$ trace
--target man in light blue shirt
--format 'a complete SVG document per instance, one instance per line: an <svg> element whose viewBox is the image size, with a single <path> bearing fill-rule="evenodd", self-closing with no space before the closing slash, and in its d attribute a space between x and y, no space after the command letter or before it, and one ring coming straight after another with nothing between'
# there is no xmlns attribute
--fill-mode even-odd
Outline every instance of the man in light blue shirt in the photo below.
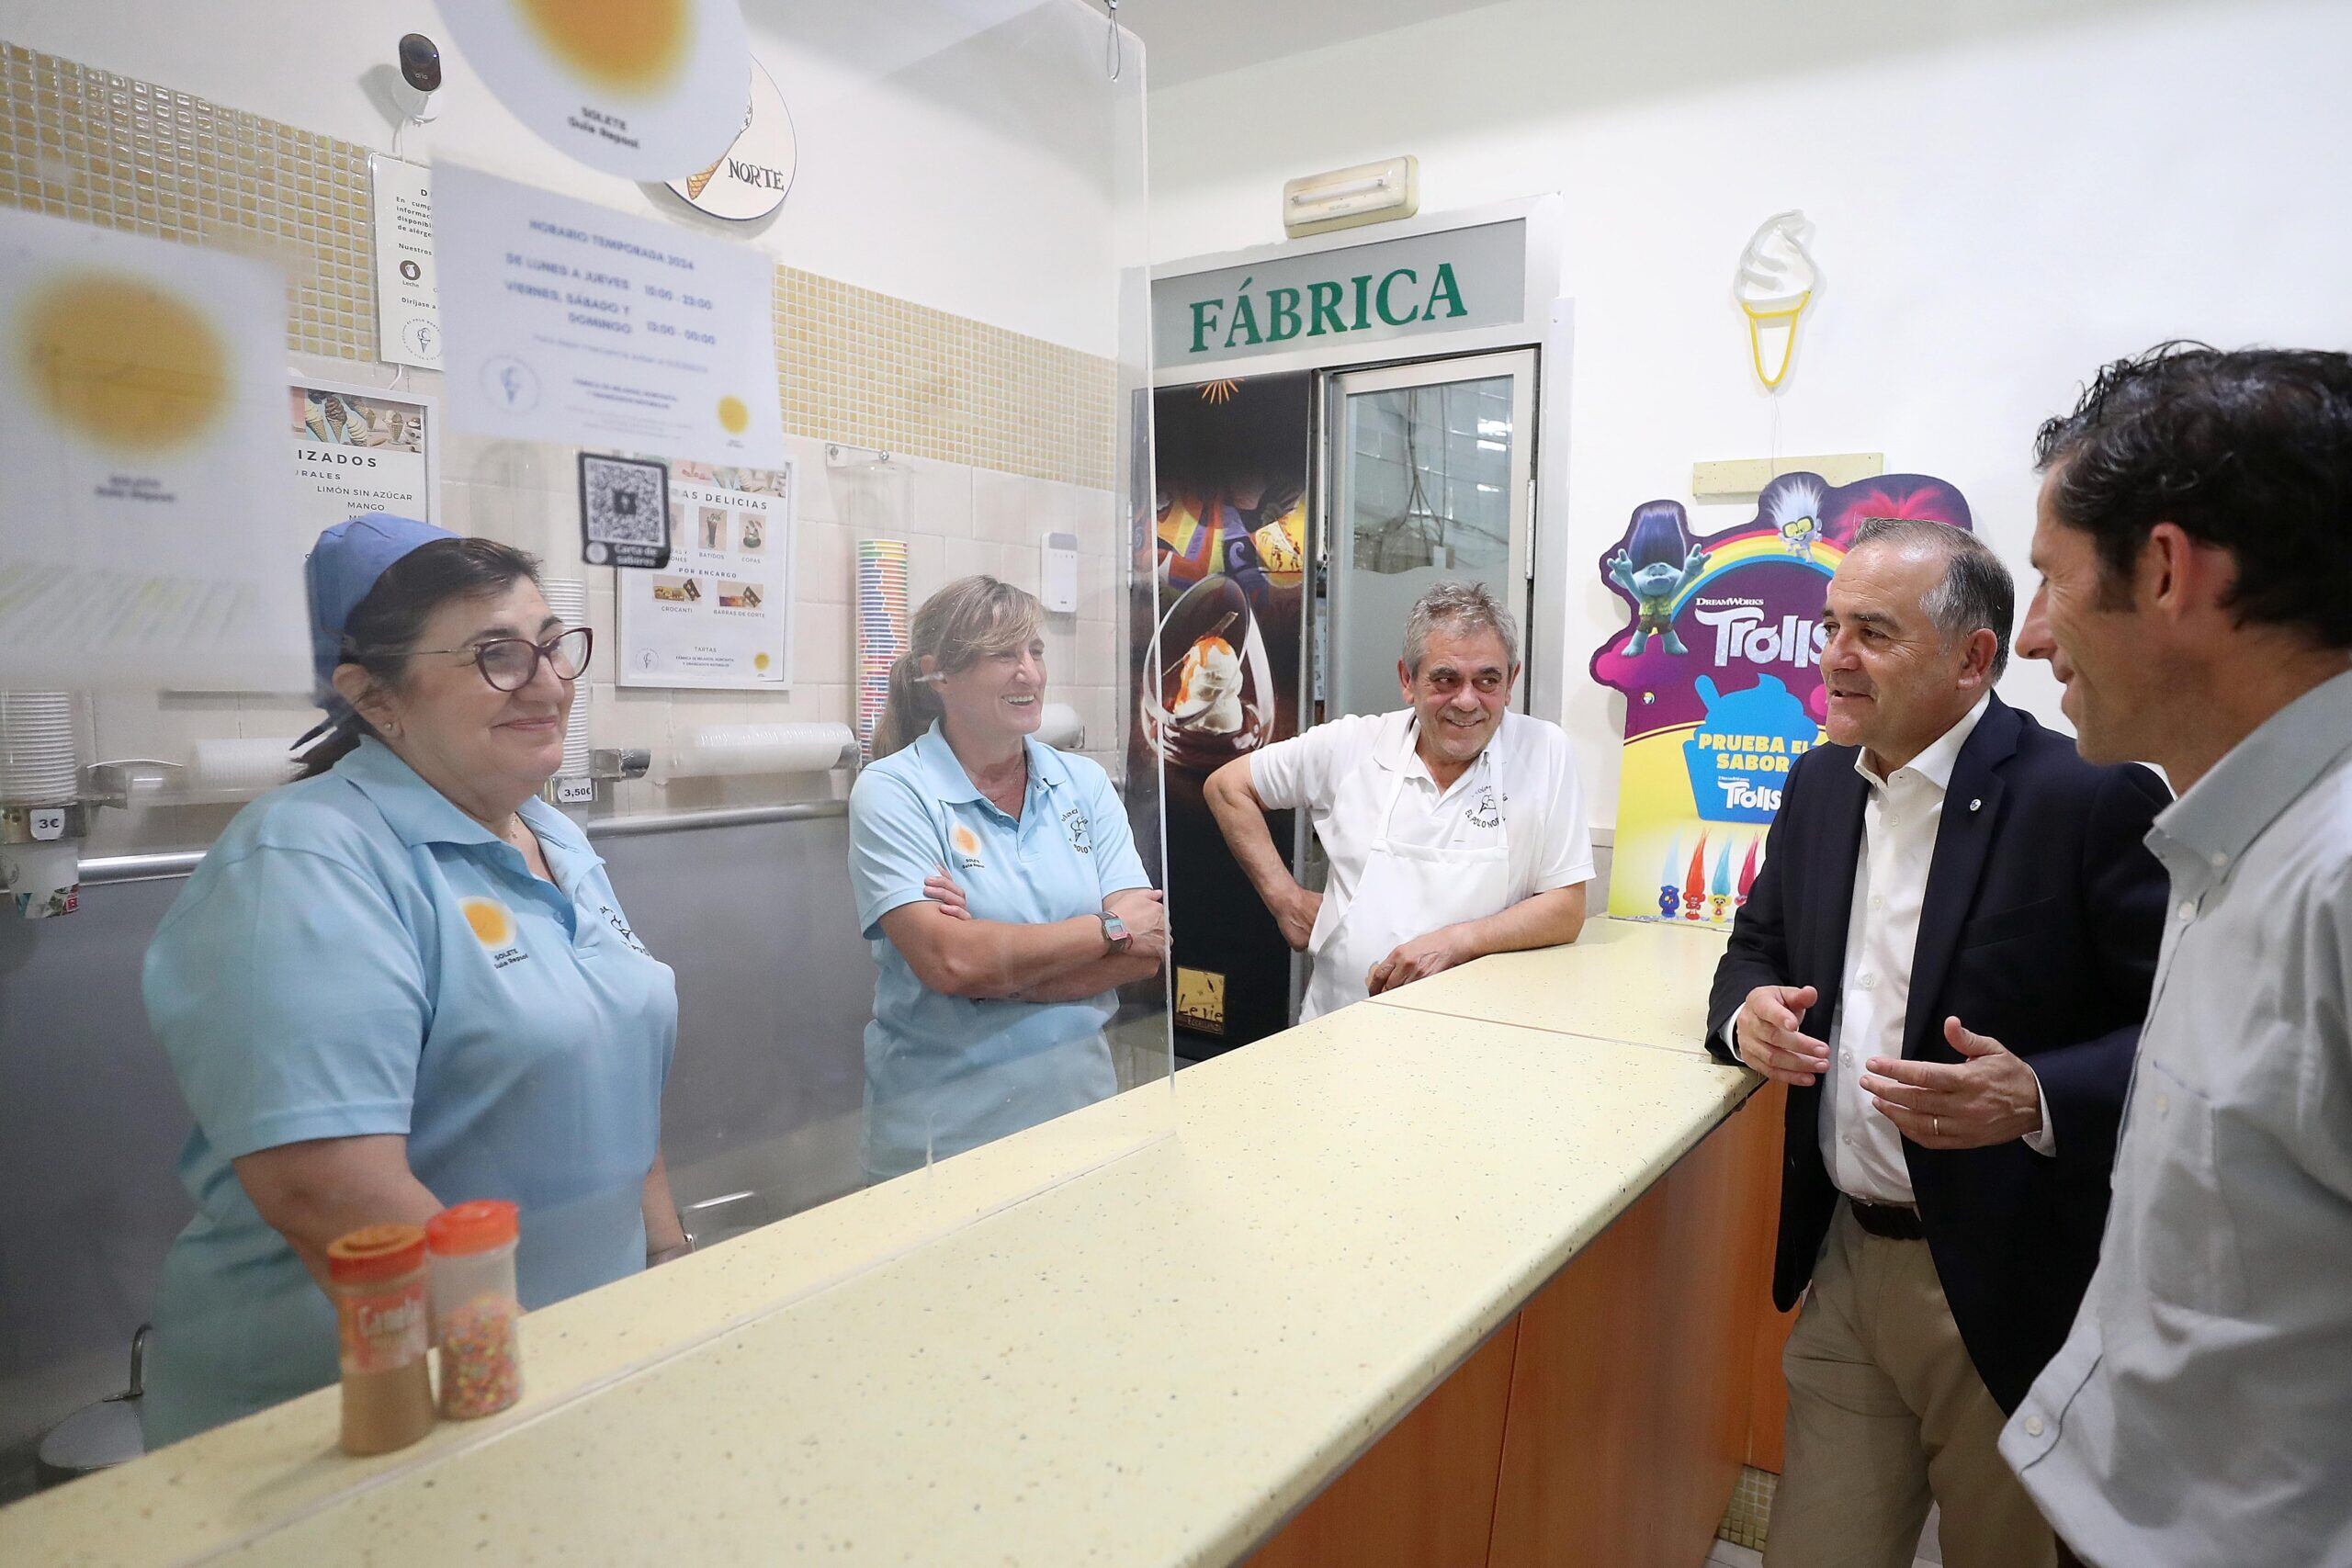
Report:
<svg viewBox="0 0 2352 1568"><path fill-rule="evenodd" d="M2352 356L2335 353L2166 347L2106 368L2074 413L2044 425L2039 453L2045 473L2032 558L2043 579L2018 646L2052 662L2086 758L2158 761L2180 793L2147 835L2171 878L2172 905L2123 1123L2099 1264L2069 1337L2007 1425L2000 1449L2062 1538L2095 1568L2261 1568L2352 1563Z"/></svg>

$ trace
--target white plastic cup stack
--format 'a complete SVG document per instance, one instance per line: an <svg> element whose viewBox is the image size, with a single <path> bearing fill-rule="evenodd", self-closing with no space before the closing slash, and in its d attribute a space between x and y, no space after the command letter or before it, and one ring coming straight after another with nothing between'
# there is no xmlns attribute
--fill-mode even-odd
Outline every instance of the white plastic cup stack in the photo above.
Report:
<svg viewBox="0 0 2352 1568"><path fill-rule="evenodd" d="M77 714L74 694L61 692L0 693L0 806L57 806L73 803L79 795L80 756Z"/></svg>

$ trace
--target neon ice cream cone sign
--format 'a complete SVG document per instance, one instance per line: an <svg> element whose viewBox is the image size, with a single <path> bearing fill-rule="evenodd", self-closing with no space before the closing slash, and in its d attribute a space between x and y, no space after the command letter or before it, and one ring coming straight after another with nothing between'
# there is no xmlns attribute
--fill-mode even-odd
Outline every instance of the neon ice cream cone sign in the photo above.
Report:
<svg viewBox="0 0 2352 1568"><path fill-rule="evenodd" d="M1800 210L1775 214L1758 228L1742 253L1735 282L1735 296L1747 320L1753 366L1759 379L1768 389L1776 389L1786 375L1794 352L1800 321L1819 284L1818 269L1804 245L1814 227Z"/></svg>

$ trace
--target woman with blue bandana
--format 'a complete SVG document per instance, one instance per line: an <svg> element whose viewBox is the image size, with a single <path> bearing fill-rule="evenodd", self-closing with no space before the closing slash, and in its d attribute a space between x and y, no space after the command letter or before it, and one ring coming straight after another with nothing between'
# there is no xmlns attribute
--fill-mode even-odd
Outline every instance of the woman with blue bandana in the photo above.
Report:
<svg viewBox="0 0 2352 1568"><path fill-rule="evenodd" d="M860 918L878 970L874 1016L865 1032L865 1162L870 1181L888 1179L1111 1096L1118 1085L1102 1030L1117 1009L1116 987L1157 974L1169 948L1165 914L1136 854L1125 807L1100 765L1038 742L1046 681L1039 602L1023 590L977 575L947 584L916 612L875 739L876 761L860 773L850 800L851 874Z"/></svg>
<svg viewBox="0 0 2352 1568"><path fill-rule="evenodd" d="M152 1448L323 1385L337 1377L335 1314L322 1289L327 1244L363 1224L421 1222L460 1200L509 1199L522 1207L518 1270L523 1304L536 1308L686 1251L659 1154L659 1109L676 1035L674 976L635 937L584 835L537 795L560 764L566 721L592 638L550 613L527 554L408 520L371 513L325 530L307 564L316 677L330 718L312 733L302 778L248 805L217 841L162 923L144 964L144 1000L197 1122L179 1165L198 1212L167 1255L154 1308L142 1418Z"/></svg>

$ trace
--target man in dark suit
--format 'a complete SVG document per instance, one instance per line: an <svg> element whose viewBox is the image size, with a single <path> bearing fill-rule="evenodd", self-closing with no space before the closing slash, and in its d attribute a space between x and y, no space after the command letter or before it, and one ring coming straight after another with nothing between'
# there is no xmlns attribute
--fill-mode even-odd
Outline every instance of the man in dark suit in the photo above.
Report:
<svg viewBox="0 0 2352 1568"><path fill-rule="evenodd" d="M2015 590L2005 566L1973 535L1938 524L1877 521L1864 525L1829 587L1824 615L1828 739L1792 769L1758 878L1737 919L1711 994L1709 1048L1789 1086L1774 1300L1781 1308L1806 1300L1783 1359L1790 1395L1786 1454L1765 1561L1774 1568L1908 1568L1931 1501L1941 1505L1944 1561L1953 1568L2033 1568L2056 1562L2056 1542L1995 1447L2003 1420L2064 1339L2097 1260L2121 1106L2153 976L2166 891L2163 871L2141 840L2169 793L2149 769L2088 765L2072 744L1992 694L2007 660Z"/></svg>

